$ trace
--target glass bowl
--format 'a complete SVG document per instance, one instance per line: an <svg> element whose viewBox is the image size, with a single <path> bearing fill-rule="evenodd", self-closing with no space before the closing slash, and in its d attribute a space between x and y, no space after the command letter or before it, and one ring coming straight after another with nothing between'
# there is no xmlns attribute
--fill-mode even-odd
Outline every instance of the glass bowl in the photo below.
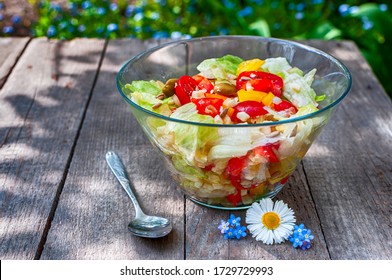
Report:
<svg viewBox="0 0 392 280"><path fill-rule="evenodd" d="M347 94L351 86L351 76L347 68L334 57L317 49L286 40L253 36L212 36L171 42L148 50L132 58L123 65L116 78L117 86L122 97L130 106L131 111L152 144L160 151L170 172L181 190L193 201L208 207L231 210L248 208L254 202L266 197L274 197L283 187L322 129L328 122L334 108ZM318 95L326 95L325 99L319 103L318 111L278 121L273 121L254 124L228 124L202 123L189 120L183 120L165 116L143 108L131 100L129 88L125 85L137 80L158 80L165 83L168 79L185 75L194 75L198 73L196 66L205 59L221 57L228 54L234 55L244 59L284 57L292 66L300 69L305 73L317 68L312 87ZM273 147L278 160L270 160L263 155L264 151L254 152L254 148L266 145ZM244 170L228 172L228 163L239 162L246 157L247 166Z"/></svg>

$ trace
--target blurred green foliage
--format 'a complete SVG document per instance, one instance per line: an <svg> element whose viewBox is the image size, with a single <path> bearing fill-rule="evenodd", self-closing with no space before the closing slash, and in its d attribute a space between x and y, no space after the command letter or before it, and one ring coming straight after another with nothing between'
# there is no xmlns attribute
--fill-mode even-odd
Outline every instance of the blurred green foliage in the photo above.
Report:
<svg viewBox="0 0 392 280"><path fill-rule="evenodd" d="M388 66L392 64L392 57L389 53L392 48L392 8L382 1L342 0L335 1L325 0L227 0L220 1L212 0L143 0L130 1L122 0L113 1L105 0L68 0L66 5L61 6L54 1L44 0L29 0L36 10L38 17L32 28L32 36L47 36L52 38L67 39L78 37L121 38L129 37L142 39L155 38L170 38L174 39L216 35L255 35L271 37L294 39L347 39L355 41L367 59L386 90L392 97L392 85L388 82L392 77L392 72Z"/></svg>

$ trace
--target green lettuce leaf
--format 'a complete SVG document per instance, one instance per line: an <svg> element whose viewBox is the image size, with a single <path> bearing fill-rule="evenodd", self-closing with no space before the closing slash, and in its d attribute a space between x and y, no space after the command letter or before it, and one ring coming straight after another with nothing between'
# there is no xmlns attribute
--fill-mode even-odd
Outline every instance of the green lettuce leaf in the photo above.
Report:
<svg viewBox="0 0 392 280"><path fill-rule="evenodd" d="M182 173L181 176L189 178L191 180L195 180L195 177L201 179L205 178L203 171L199 168L192 166L189 165L181 156L177 154L172 156L172 162L177 171Z"/></svg>
<svg viewBox="0 0 392 280"><path fill-rule="evenodd" d="M173 135L173 142L171 147L181 156L182 156L187 163L203 167L207 164L207 158L208 150L211 146L213 141L218 137L217 128L200 125L192 125L184 123L172 122L167 122L167 125L161 129L162 133L166 135ZM188 103L178 108L171 116L172 118L177 119L201 123L214 123L214 119L210 116L198 114L195 103Z"/></svg>
<svg viewBox="0 0 392 280"><path fill-rule="evenodd" d="M230 55L226 55L220 58L215 58L207 59L202 62L197 66L197 70L204 76L210 79L226 80L230 80L235 77L238 65L244 60L236 56Z"/></svg>
<svg viewBox="0 0 392 280"><path fill-rule="evenodd" d="M210 161L214 161L218 159L229 159L233 157L238 157L246 155L248 151L256 147L274 143L282 139L280 135L273 137L266 137L262 136L262 133L259 128L255 127L254 128L248 127L241 127L237 128L220 128L218 131L219 136L214 143L214 146L210 150L208 157Z"/></svg>
<svg viewBox="0 0 392 280"><path fill-rule="evenodd" d="M284 73L287 72L291 69L293 69L289 63L288 63L287 59L282 57L277 57L279 58L268 58L266 59L264 64L261 67L262 70L268 72L281 76L283 72Z"/></svg>
<svg viewBox="0 0 392 280"><path fill-rule="evenodd" d="M151 95L157 95L162 91L158 84L154 81L145 81L141 80L139 81L134 81L130 84L126 84L125 87L125 88L130 90L132 92L142 92Z"/></svg>
<svg viewBox="0 0 392 280"><path fill-rule="evenodd" d="M308 104L298 109L297 113L291 117L297 117L305 115L318 111L318 108L312 104Z"/></svg>
<svg viewBox="0 0 392 280"><path fill-rule="evenodd" d="M316 69L313 69L307 73L303 76L305 80L309 85L310 86L311 86L314 80L314 77L317 71Z"/></svg>
<svg viewBox="0 0 392 280"><path fill-rule="evenodd" d="M174 103L172 101L172 97L167 98L160 100L155 97L162 93L162 90L158 83L154 81L134 81L130 84L126 84L124 87L125 91L132 101L142 107L148 110L167 116L169 116L171 113L172 106L168 104ZM161 105L157 107L153 107L160 102Z"/></svg>
<svg viewBox="0 0 392 280"><path fill-rule="evenodd" d="M286 98L298 108L311 104L317 107L317 103L315 100L316 96L315 92L310 85L313 80L313 76L311 75L300 76L298 73L287 73L284 78L284 85L283 96ZM312 72L313 75L316 72Z"/></svg>
<svg viewBox="0 0 392 280"><path fill-rule="evenodd" d="M285 158L286 157L298 155L305 144L309 149L309 141L313 141L309 138L315 137L317 134L316 130L321 127L321 124L328 120L328 115L322 114L321 116L315 117L310 118L292 123L282 124L279 129L281 130L284 137L284 139L281 143L278 150L281 157ZM299 109L297 113L291 117L293 118L302 116L318 111L318 108L311 104L307 104ZM314 135L311 137L312 132Z"/></svg>

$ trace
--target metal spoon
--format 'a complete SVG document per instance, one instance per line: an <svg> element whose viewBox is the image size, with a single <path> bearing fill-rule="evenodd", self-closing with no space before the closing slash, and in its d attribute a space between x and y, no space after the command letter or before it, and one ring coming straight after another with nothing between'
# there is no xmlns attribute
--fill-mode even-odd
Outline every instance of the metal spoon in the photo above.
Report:
<svg viewBox="0 0 392 280"><path fill-rule="evenodd" d="M170 233L172 229L172 225L168 219L162 217L152 216L146 215L142 210L139 204L133 191L132 190L133 186L128 178L125 168L118 155L114 151L110 151L106 153L106 160L110 168L132 201L135 208L135 219L129 223L128 228L133 234L142 237L153 238L157 238L162 237Z"/></svg>

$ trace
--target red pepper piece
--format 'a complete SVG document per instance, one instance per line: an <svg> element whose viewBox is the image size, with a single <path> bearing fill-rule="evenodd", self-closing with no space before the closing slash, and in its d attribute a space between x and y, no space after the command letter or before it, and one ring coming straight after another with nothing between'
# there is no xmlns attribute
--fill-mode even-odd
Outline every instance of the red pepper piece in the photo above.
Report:
<svg viewBox="0 0 392 280"><path fill-rule="evenodd" d="M272 92L274 95L279 97L281 95L283 87L283 82L282 78L274 74L266 72L260 71L243 71L237 78L236 82L236 86L237 90L244 89L246 90L246 85L249 83L252 88L257 91L267 92Z"/></svg>
<svg viewBox="0 0 392 280"><path fill-rule="evenodd" d="M214 169L215 165L216 164L212 163L208 165L203 168L203 170L207 171L211 171L213 167Z"/></svg>
<svg viewBox="0 0 392 280"><path fill-rule="evenodd" d="M282 101L278 104L273 104L273 106L274 110L279 111L287 110L291 108L292 108L293 113L295 114L298 110L292 103L286 100L280 100Z"/></svg>
<svg viewBox="0 0 392 280"><path fill-rule="evenodd" d="M235 194L231 194L227 196L226 197L229 202L235 206L240 202L241 202L242 198L241 199L241 194L240 190L237 189L236 193Z"/></svg>
<svg viewBox="0 0 392 280"><path fill-rule="evenodd" d="M197 86L199 90L201 90L205 89L207 93L211 93L214 88L214 86L212 82L205 77L200 75L197 75L193 76L193 78L197 83Z"/></svg>
<svg viewBox="0 0 392 280"><path fill-rule="evenodd" d="M259 102L251 100L247 100L249 101L244 101L239 103L235 106L233 107L234 111L233 115L232 116L232 121L237 122L242 122L241 120L237 118L237 114L240 112L244 112L250 116L250 118L253 118L264 115L268 113L264 108L263 104Z"/></svg>
<svg viewBox="0 0 392 280"><path fill-rule="evenodd" d="M289 177L290 176L288 176L284 178L279 182L282 184L284 184L288 181Z"/></svg>
<svg viewBox="0 0 392 280"><path fill-rule="evenodd" d="M275 153L273 149L273 145L265 145L263 146L262 146L254 148L254 152L256 155L260 155L266 158L270 162L279 162L279 159Z"/></svg>
<svg viewBox="0 0 392 280"><path fill-rule="evenodd" d="M234 187L239 191L245 188L241 185L241 177L243 169L246 168L247 164L247 155L244 156L231 158L228 163L226 169L226 171L231 182Z"/></svg>
<svg viewBox="0 0 392 280"><path fill-rule="evenodd" d="M223 103L223 100L218 98L202 98L198 99L193 99L191 100L196 106L199 114L208 115L214 117L220 113L220 109Z"/></svg>
<svg viewBox="0 0 392 280"><path fill-rule="evenodd" d="M179 100L181 105L187 104L187 103L191 102L190 96L197 86L197 82L192 77L188 76L181 76L176 83L175 88L175 94Z"/></svg>
<svg viewBox="0 0 392 280"><path fill-rule="evenodd" d="M226 172L230 175L235 176L240 176L242 172L242 171L247 165L247 157L246 155L241 157L236 157L232 158L229 160L226 168Z"/></svg>

